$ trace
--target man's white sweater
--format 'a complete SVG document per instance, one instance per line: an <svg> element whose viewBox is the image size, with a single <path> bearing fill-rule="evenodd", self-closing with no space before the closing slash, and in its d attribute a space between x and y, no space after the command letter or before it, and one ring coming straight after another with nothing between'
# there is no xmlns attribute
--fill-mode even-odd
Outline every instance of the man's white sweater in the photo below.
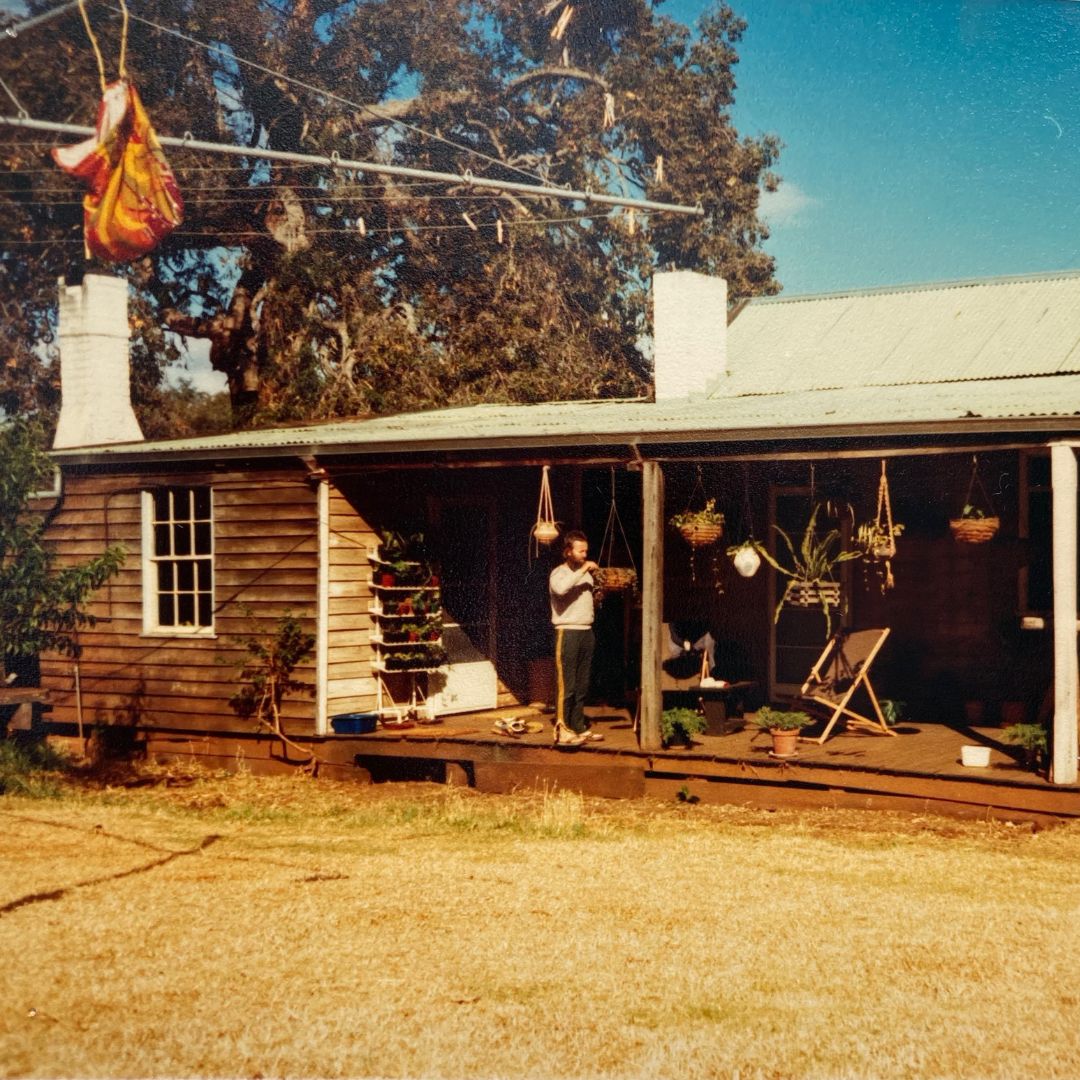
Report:
<svg viewBox="0 0 1080 1080"><path fill-rule="evenodd" d="M565 563L554 567L549 578L549 593L552 623L556 628L573 629L590 629L594 623L593 579L592 574L584 569L575 570Z"/></svg>

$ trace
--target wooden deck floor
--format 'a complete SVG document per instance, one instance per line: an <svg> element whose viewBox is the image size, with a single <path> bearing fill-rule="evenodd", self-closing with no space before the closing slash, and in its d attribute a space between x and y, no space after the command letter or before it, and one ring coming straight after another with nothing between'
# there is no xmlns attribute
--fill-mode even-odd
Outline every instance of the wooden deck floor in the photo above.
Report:
<svg viewBox="0 0 1080 1080"><path fill-rule="evenodd" d="M770 740L751 726L730 735L697 737L692 747L651 752L639 749L629 713L600 706L588 709L595 728L605 740L572 749L553 748L550 715L525 707L456 716L402 730L380 730L368 735L304 739L337 774L382 780L414 778L458 782L489 791L561 787L599 796L676 798L764 806L827 806L911 810L967 816L1046 822L1080 816L1080 785L1058 786L1020 764L1019 749L1003 741L1000 728L957 729L937 724L905 723L897 727L895 737L840 731L823 744L802 740L797 758L783 761L770 757ZM199 756L224 766L242 756L253 766L259 751L240 735L207 735L200 742ZM194 746L190 733L147 732L147 751L160 757L191 755ZM512 738L493 730L494 720L512 716L543 720L544 732ZM961 747L966 744L990 746L990 765L985 769L961 765Z"/></svg>
<svg viewBox="0 0 1080 1080"><path fill-rule="evenodd" d="M615 797L654 796L771 805L890 807L979 816L1021 817L1031 820L1080 816L1080 786L1057 786L1019 762L1019 749L1003 741L1000 728L956 729L942 725L913 723L898 725L895 737L842 731L823 744L802 740L797 759L781 761L770 757L770 740L751 725L732 735L696 737L693 747L650 753L639 749L628 712L597 707L589 709L595 731L604 734L604 741L570 750L552 748L550 716L526 708L445 718L440 723L392 732L379 732L350 741L347 751L364 767L378 773L381 759L443 761L461 771L458 778L490 791L555 784ZM508 716L543 719L544 732L512 738L493 730L494 720ZM967 743L990 747L990 765L985 769L961 765L961 747Z"/></svg>

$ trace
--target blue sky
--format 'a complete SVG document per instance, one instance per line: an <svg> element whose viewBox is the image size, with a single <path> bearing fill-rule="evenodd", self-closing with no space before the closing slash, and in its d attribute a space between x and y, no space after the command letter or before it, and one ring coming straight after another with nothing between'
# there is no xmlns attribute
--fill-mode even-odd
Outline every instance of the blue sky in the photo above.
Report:
<svg viewBox="0 0 1080 1080"><path fill-rule="evenodd" d="M786 144L777 169L785 181L764 206L773 233L766 247L777 259L778 276L787 295L910 282L1018 274L1080 267L1080 3L1069 0L729 0L749 25L739 49L735 122L742 134L775 133ZM691 23L706 5L702 0L670 0L660 10Z"/></svg>
<svg viewBox="0 0 1080 1080"><path fill-rule="evenodd" d="M783 141L780 191L762 202L772 235L765 247L777 259L777 275L788 295L916 282L1080 269L1080 3L1075 0L728 0L749 25L740 47L734 119L741 134L776 133ZM693 24L707 0L667 0L659 10ZM18 0L0 0L0 10L20 10Z"/></svg>

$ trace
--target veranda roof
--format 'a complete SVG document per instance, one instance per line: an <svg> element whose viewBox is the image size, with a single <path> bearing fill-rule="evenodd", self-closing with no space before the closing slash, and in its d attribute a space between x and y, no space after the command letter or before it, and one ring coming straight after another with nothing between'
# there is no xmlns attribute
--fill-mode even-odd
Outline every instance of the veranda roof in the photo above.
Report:
<svg viewBox="0 0 1080 1080"><path fill-rule="evenodd" d="M728 374L701 397L658 402L616 400L473 406L174 440L119 444L54 452L58 460L99 462L173 458L400 453L404 452L694 443L867 436L1017 432L1075 433L1080 430L1080 272L1017 278L911 286L811 297L753 299L738 310L728 329Z"/></svg>

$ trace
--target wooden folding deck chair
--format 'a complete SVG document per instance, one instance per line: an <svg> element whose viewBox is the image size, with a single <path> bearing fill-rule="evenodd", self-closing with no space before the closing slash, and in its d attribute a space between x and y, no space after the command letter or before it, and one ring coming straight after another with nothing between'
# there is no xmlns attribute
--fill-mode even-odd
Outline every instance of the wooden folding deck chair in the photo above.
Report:
<svg viewBox="0 0 1080 1080"><path fill-rule="evenodd" d="M800 690L797 703L814 705L831 713L823 732L816 740L819 744L824 743L838 720L844 716L848 726L867 729L875 733L896 736L888 726L869 678L870 667L890 632L889 628L854 631L840 631L831 638ZM877 720L854 711L849 704L860 686L866 690Z"/></svg>

